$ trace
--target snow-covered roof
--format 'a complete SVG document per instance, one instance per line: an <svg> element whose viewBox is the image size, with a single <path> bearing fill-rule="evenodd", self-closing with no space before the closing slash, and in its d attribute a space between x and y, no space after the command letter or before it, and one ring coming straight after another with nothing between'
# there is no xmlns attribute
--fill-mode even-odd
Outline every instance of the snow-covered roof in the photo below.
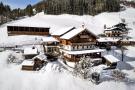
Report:
<svg viewBox="0 0 135 90"><path fill-rule="evenodd" d="M93 59L91 60L93 61L102 61L102 58L95 58Z"/></svg>
<svg viewBox="0 0 135 90"><path fill-rule="evenodd" d="M93 53L104 52L104 50L102 49L97 49L93 50L84 50L76 51L72 51L62 50L63 52L73 55L84 54Z"/></svg>
<svg viewBox="0 0 135 90"><path fill-rule="evenodd" d="M65 39L69 39L73 37L81 32L87 28L81 28L83 27L79 28L78 28L71 31L67 33L60 37L60 38Z"/></svg>
<svg viewBox="0 0 135 90"><path fill-rule="evenodd" d="M97 66L92 67L91 71L92 69L92 73L93 72L101 73L103 70L103 69L107 68L107 65L102 64Z"/></svg>
<svg viewBox="0 0 135 90"><path fill-rule="evenodd" d="M119 38L115 38L107 37L103 37L96 40L99 42L116 42L120 40Z"/></svg>
<svg viewBox="0 0 135 90"><path fill-rule="evenodd" d="M110 62L113 63L120 61L120 60L115 57L111 55L104 55L106 56L102 56Z"/></svg>
<svg viewBox="0 0 135 90"><path fill-rule="evenodd" d="M65 39L70 39L83 31L86 30L89 32L91 31L87 30L87 28L83 27L81 27L79 28L74 29L60 37L60 38ZM96 35L95 34L91 32L95 37Z"/></svg>
<svg viewBox="0 0 135 90"><path fill-rule="evenodd" d="M47 27L45 28L50 28L50 26L45 24L47 23L46 22L37 18L33 17L29 17L19 20L17 20L12 23L7 24L7 26L17 26L30 27L37 27L43 28Z"/></svg>
<svg viewBox="0 0 135 90"><path fill-rule="evenodd" d="M135 42L135 39L123 39L120 41L128 41Z"/></svg>
<svg viewBox="0 0 135 90"><path fill-rule="evenodd" d="M38 49L37 48L27 47L29 48L24 48L24 55L34 55L38 54Z"/></svg>
<svg viewBox="0 0 135 90"><path fill-rule="evenodd" d="M60 42L54 38L55 37L48 36L50 37L42 37L43 42Z"/></svg>
<svg viewBox="0 0 135 90"><path fill-rule="evenodd" d="M62 28L58 30L51 34L54 35L58 35L59 36L66 33L67 32L75 28L73 27L64 27L66 28Z"/></svg>
<svg viewBox="0 0 135 90"><path fill-rule="evenodd" d="M107 31L110 30L108 31L113 30L122 30L120 28L116 27L109 27L111 28L106 28L105 31Z"/></svg>
<svg viewBox="0 0 135 90"><path fill-rule="evenodd" d="M24 60L22 64L23 65L33 66L34 64L34 62L32 61Z"/></svg>
<svg viewBox="0 0 135 90"><path fill-rule="evenodd" d="M32 59L38 58L38 59L46 61L47 58L46 57L44 54L41 54L36 56Z"/></svg>

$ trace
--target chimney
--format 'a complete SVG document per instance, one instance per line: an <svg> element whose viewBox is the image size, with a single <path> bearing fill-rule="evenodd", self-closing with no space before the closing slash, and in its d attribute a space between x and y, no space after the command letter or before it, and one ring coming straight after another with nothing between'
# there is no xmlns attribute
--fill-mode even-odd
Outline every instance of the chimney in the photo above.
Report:
<svg viewBox="0 0 135 90"><path fill-rule="evenodd" d="M85 28L85 24L83 22L82 27L83 28Z"/></svg>

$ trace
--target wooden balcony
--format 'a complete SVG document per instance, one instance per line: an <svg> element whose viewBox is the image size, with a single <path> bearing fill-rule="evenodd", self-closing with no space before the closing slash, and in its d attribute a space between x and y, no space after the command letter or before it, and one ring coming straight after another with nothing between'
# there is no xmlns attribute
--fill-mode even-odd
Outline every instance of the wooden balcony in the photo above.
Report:
<svg viewBox="0 0 135 90"><path fill-rule="evenodd" d="M97 59L101 58L101 53L97 54L98 53L94 53L90 54L86 54L78 55L72 55L71 58L70 58L66 56L64 56L65 59L70 62L78 62L79 61L82 56L83 58L83 55L86 55L84 56L89 57L93 59L93 60L99 58Z"/></svg>
<svg viewBox="0 0 135 90"><path fill-rule="evenodd" d="M96 44L96 42L87 42L85 43L71 43L71 45L74 45L72 46L77 45L89 45Z"/></svg>
<svg viewBox="0 0 135 90"><path fill-rule="evenodd" d="M65 59L70 62L77 62L81 59L79 58L73 57L71 58L64 56Z"/></svg>

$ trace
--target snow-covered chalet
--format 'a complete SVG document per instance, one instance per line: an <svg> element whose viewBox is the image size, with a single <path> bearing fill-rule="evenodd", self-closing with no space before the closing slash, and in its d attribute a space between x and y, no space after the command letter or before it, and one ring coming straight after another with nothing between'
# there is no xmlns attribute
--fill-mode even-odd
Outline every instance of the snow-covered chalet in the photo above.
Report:
<svg viewBox="0 0 135 90"><path fill-rule="evenodd" d="M96 41L98 37L84 26L83 24L82 27L78 28L70 28L66 31L62 33L64 34L61 33L61 35L57 35L57 39L58 37L60 41L60 50L61 54L64 58L64 60L71 62L76 62L80 60L80 57L85 56L90 56L92 58L101 58L101 52L104 51L100 49L96 46L96 42L98 41Z"/></svg>

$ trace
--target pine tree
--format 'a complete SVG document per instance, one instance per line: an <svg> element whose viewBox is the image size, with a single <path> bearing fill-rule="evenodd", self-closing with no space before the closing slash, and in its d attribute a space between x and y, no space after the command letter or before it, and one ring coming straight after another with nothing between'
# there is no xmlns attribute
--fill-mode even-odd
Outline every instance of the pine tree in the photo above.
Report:
<svg viewBox="0 0 135 90"><path fill-rule="evenodd" d="M71 14L83 15L86 14L95 15L102 12L107 11L112 12L116 11L115 12L120 10L120 4L119 0L47 0L46 2L47 4L46 13L51 14L60 14L64 13Z"/></svg>
<svg viewBox="0 0 135 90"><path fill-rule="evenodd" d="M30 3L29 6L28 4L25 10L26 14L26 15L31 16L33 15L33 9Z"/></svg>
<svg viewBox="0 0 135 90"><path fill-rule="evenodd" d="M3 14L5 10L3 3L1 1L0 6L0 15L4 15Z"/></svg>

